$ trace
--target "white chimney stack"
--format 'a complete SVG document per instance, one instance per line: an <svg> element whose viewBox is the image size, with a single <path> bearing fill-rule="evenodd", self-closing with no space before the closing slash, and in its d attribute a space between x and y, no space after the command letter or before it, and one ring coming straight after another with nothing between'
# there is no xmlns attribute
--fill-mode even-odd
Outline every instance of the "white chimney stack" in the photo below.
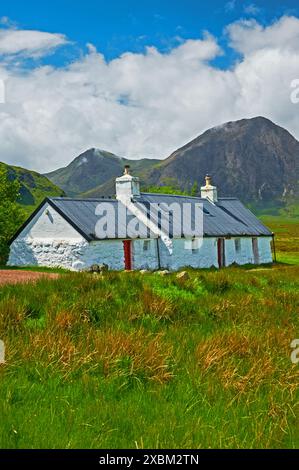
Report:
<svg viewBox="0 0 299 470"><path fill-rule="evenodd" d="M126 202L131 202L132 198L140 196L140 187L139 178L131 176L129 172L130 166L126 164L123 176L116 178L116 199Z"/></svg>
<svg viewBox="0 0 299 470"><path fill-rule="evenodd" d="M209 199L210 201L214 203L218 201L217 188L216 186L212 186L211 181L211 176L207 175L206 175L205 179L206 183L206 185L201 187L201 198Z"/></svg>

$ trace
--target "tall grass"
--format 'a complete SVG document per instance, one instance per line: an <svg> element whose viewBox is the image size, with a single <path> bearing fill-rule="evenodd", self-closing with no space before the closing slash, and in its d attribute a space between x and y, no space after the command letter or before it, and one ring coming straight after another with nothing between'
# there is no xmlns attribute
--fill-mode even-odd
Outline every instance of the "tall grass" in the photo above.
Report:
<svg viewBox="0 0 299 470"><path fill-rule="evenodd" d="M63 274L56 280L41 279L35 284L0 286L0 337L6 344L6 364L0 366L0 448L45 448L196 447L299 447L298 412L299 366L292 364L290 342L299 335L299 266L279 266L260 270L231 268L219 272L189 270L189 280L177 280L175 274L164 277L155 274L123 273L108 272L103 278L88 274Z"/></svg>
<svg viewBox="0 0 299 470"><path fill-rule="evenodd" d="M275 234L277 254L277 260L281 262L293 264L299 264L299 217L287 217L267 216L263 216L263 222L265 223L272 229Z"/></svg>

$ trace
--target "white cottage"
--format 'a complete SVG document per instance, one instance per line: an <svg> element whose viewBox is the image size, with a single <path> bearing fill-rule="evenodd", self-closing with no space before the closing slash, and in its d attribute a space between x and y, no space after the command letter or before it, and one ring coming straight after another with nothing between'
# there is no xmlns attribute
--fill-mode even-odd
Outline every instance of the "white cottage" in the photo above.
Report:
<svg viewBox="0 0 299 470"><path fill-rule="evenodd" d="M273 235L238 199L229 197L218 198L216 187L211 184L211 178L207 176L205 185L201 189L201 197L140 193L139 179L130 175L127 166L124 175L116 179L116 199L108 198L89 199L77 198L46 198L15 235L11 243L8 264L12 266L36 266L59 267L77 271L87 268L94 264L107 264L110 270L170 269L177 270L186 266L198 268L221 267L233 264L259 264L272 262L271 242ZM193 226L200 217L202 232L194 234L191 227L185 228L186 220ZM164 223L167 216L170 230L166 231ZM177 209L181 209L182 219L179 220ZM185 218L184 213L190 209L190 217ZM171 208L167 214L165 207Z"/></svg>

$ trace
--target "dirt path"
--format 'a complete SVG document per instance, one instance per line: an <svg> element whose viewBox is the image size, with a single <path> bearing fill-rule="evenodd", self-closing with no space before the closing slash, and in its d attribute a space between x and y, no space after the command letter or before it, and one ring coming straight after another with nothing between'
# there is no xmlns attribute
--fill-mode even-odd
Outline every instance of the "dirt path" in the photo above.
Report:
<svg viewBox="0 0 299 470"><path fill-rule="evenodd" d="M41 278L46 277L52 279L57 279L60 275L55 273L32 272L28 271L8 270L0 270L0 285L11 283L13 284L15 283L34 282Z"/></svg>

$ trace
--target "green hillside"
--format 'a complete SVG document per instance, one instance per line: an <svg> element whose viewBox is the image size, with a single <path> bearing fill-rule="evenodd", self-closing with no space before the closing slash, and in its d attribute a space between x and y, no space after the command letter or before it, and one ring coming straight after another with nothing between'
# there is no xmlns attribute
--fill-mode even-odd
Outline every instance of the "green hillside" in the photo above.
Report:
<svg viewBox="0 0 299 470"><path fill-rule="evenodd" d="M20 182L20 197L19 202L22 206L25 212L29 214L38 206L45 197L50 196L60 196L65 195L63 191L46 177L34 171L32 171L19 167L7 165L7 164L0 162L0 167L7 170L9 179L13 181L16 179Z"/></svg>

